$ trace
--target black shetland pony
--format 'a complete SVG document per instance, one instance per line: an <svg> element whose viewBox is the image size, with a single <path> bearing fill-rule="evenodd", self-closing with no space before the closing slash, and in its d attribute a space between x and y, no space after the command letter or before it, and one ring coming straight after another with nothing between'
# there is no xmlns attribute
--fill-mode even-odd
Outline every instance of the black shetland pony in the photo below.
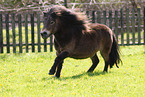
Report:
<svg viewBox="0 0 145 97"><path fill-rule="evenodd" d="M115 35L114 34L110 28L105 25L101 24L96 24L98 23L92 24L88 23L83 16L77 13L73 12L62 6L53 6L48 12L44 13L44 26L41 32L41 36L45 39L49 37L49 36L53 34L54 36L54 44L56 51L57 56L52 67L51 68L49 72L50 75L54 75L59 78L62 67L63 62L65 58L69 57L77 59L91 58L93 65L89 68L88 72L93 72L99 62L98 56L97 56L96 52L100 51L101 54L105 62L104 72L107 72L109 65L111 69L115 63L118 68L118 63L121 61L118 50L118 46Z"/></svg>

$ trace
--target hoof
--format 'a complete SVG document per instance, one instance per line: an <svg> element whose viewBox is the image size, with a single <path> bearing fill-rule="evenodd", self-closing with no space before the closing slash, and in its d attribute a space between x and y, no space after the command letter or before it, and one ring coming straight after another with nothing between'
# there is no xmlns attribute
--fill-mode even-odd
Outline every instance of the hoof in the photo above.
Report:
<svg viewBox="0 0 145 97"><path fill-rule="evenodd" d="M54 75L54 73L49 73L51 72L47 73L50 75Z"/></svg>
<svg viewBox="0 0 145 97"><path fill-rule="evenodd" d="M54 75L53 78L60 78L60 76L58 76Z"/></svg>
<svg viewBox="0 0 145 97"><path fill-rule="evenodd" d="M50 75L54 75L55 72L49 71L48 75L49 74Z"/></svg>
<svg viewBox="0 0 145 97"><path fill-rule="evenodd" d="M54 75L55 71L54 70L50 70L48 74L50 75Z"/></svg>
<svg viewBox="0 0 145 97"><path fill-rule="evenodd" d="M106 73L109 72L105 70L102 72Z"/></svg>
<svg viewBox="0 0 145 97"><path fill-rule="evenodd" d="M55 77L57 78L61 78L59 77L61 76L56 74Z"/></svg>
<svg viewBox="0 0 145 97"><path fill-rule="evenodd" d="M88 70L87 73L92 73L93 71L92 70Z"/></svg>

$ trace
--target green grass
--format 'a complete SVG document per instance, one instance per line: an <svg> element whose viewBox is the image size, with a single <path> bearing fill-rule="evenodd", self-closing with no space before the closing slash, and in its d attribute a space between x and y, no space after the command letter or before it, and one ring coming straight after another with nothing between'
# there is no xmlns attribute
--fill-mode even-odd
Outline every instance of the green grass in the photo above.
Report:
<svg viewBox="0 0 145 97"><path fill-rule="evenodd" d="M15 54L9 53L11 54L0 54L0 71L1 69L0 76L0 97L27 97L25 96L32 97L87 97L144 97L145 95L145 47L143 46L126 46L124 47L120 47L121 52L121 56L123 63L123 65L120 64L120 68L119 69L114 66L115 67L111 69L110 68L108 73L103 73L104 63L102 58L100 56L100 62L98 66L93 73L86 73L87 69L88 70L91 65L91 61L90 59L80 60L76 60L68 58L65 60L60 79L54 78L54 77L47 74L49 70L52 65L55 58L55 52L49 53L51 52L43 53L31 53Z"/></svg>

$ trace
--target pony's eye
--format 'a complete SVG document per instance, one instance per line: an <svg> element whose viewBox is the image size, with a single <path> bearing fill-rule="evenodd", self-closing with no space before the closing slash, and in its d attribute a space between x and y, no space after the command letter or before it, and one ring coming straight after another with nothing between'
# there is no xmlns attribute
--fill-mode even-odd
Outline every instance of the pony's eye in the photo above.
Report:
<svg viewBox="0 0 145 97"><path fill-rule="evenodd" d="M54 21L51 21L50 23L51 25L54 24Z"/></svg>

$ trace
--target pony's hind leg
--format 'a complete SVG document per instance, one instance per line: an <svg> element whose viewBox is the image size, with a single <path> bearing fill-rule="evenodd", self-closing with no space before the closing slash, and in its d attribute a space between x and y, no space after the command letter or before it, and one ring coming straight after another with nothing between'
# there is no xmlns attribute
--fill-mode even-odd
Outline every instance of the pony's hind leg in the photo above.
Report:
<svg viewBox="0 0 145 97"><path fill-rule="evenodd" d="M99 59L97 55L95 54L91 59L93 64L92 65L88 71L86 72L93 72L97 65L98 65L99 61Z"/></svg>
<svg viewBox="0 0 145 97"><path fill-rule="evenodd" d="M105 61L105 66L103 72L107 72L108 70L108 64L109 66L108 62Z"/></svg>
<svg viewBox="0 0 145 97"><path fill-rule="evenodd" d="M107 72L108 71L109 59L109 51L108 50L106 51L101 51L101 54L105 62L105 64L103 72Z"/></svg>

